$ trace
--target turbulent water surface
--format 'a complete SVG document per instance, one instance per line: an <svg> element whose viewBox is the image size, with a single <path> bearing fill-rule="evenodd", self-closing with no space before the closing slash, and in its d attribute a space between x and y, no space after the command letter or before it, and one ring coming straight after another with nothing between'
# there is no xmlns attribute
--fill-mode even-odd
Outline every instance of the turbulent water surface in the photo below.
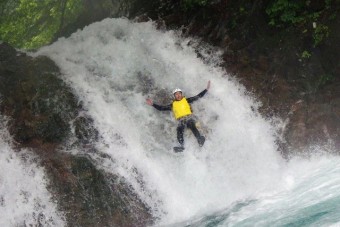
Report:
<svg viewBox="0 0 340 227"><path fill-rule="evenodd" d="M118 173L127 179L139 196L151 209L158 226L321 226L336 225L340 220L339 209L340 189L340 158L322 156L308 160L294 159L287 163L279 155L275 141L276 126L262 118L256 111L258 105L242 86L218 66L220 59L219 53L211 48L196 45L197 41L181 38L174 32L157 31L152 22L140 23L133 23L125 19L107 19L101 22L93 24L65 39L63 38L50 46L42 48L34 55L48 55L58 64L62 71L64 80L70 85L82 103L86 111L94 120L94 124L101 136L96 146L99 151L108 155L111 159L102 159L96 154L91 154L99 167L109 172ZM206 87L208 80L211 80L211 88L205 97L192 104L193 110L201 124L200 130L206 135L207 140L203 148L199 148L193 135L187 130L185 134L186 146L185 153L173 154L172 147L176 145L176 124L170 112L160 112L145 104L145 99L150 96L156 103L167 104L170 100L170 91L176 87L181 87L187 97L196 95ZM82 150L71 152L82 153Z"/></svg>
<svg viewBox="0 0 340 227"><path fill-rule="evenodd" d="M33 154L27 150L17 150L13 149L12 142L8 132L4 128L5 124L1 123L0 136L0 215L0 226L9 226L65 226L64 217L62 213L58 211L56 203L53 202L52 196L47 189L48 180L47 180L43 169L36 162ZM0 121L5 122L1 117Z"/></svg>

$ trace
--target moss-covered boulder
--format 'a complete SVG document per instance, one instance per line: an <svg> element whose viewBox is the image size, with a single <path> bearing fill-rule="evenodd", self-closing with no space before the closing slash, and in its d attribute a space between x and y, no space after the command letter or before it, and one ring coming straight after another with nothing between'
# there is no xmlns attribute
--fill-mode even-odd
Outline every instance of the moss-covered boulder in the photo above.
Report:
<svg viewBox="0 0 340 227"><path fill-rule="evenodd" d="M46 142L63 142L68 136L70 132L69 121L77 116L77 100L70 90L58 76L60 75L58 67L51 60L46 57L33 58L17 51L3 42L0 46L0 91L2 100L1 105L1 112L10 117L9 128L15 140L20 143L28 143L34 139Z"/></svg>

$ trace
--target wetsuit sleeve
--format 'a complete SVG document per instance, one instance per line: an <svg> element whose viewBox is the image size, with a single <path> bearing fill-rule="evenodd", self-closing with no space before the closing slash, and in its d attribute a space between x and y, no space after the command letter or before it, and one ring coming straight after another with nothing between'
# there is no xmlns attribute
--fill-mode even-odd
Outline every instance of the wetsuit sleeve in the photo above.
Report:
<svg viewBox="0 0 340 227"><path fill-rule="evenodd" d="M158 110L161 111L167 111L171 110L171 104L164 106L159 105L155 104L151 105Z"/></svg>
<svg viewBox="0 0 340 227"><path fill-rule="evenodd" d="M206 94L208 90L206 89L204 90L197 95L189 98L187 98L188 103L191 103L199 99L200 98L201 98Z"/></svg>

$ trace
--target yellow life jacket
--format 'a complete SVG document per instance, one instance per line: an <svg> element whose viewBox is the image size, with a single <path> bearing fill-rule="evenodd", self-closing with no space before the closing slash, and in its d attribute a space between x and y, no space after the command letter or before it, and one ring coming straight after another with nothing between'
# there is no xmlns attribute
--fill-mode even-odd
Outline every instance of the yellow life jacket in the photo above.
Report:
<svg viewBox="0 0 340 227"><path fill-rule="evenodd" d="M176 119L178 119L185 116L192 114L191 108L186 98L184 96L180 101L175 100L172 104L172 110L174 115Z"/></svg>

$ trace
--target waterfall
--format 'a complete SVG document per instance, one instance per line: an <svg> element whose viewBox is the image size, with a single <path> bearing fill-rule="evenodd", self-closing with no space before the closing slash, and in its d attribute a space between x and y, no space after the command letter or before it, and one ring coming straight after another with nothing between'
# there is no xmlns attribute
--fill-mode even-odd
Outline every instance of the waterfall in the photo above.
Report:
<svg viewBox="0 0 340 227"><path fill-rule="evenodd" d="M46 55L53 59L61 69L64 81L73 89L88 115L92 117L100 138L95 145L99 152L106 154L107 159L99 158L97 153L91 153L93 160L97 160L97 166L108 172L116 173L125 178L142 200L147 204L158 221L156 225L164 225L182 222L191 218L220 211L233 206L240 201L251 201L287 188L292 178L286 176L287 165L280 156L275 142L276 128L256 111L260 104L241 86L235 78L219 67L221 60L221 53L213 48L200 46L198 40L181 37L176 31L158 31L152 22L134 23L126 19L106 19L102 21L92 24L77 32L67 39L63 38L49 46L41 48L35 55ZM183 153L175 154L171 148L176 145L176 122L170 112L160 112L145 104L145 99L149 97L159 104L169 104L171 100L171 90L179 86L187 97L194 96L204 89L210 79L212 87L206 95L191 106L201 125L201 130L207 139L204 147L200 148L189 130L184 133L186 148ZM83 150L71 151L82 154Z"/></svg>
<svg viewBox="0 0 340 227"><path fill-rule="evenodd" d="M58 211L55 199L47 189L48 185L47 177L43 168L39 166L33 153L28 150L19 150L14 149L13 143L9 134L5 127L4 120L1 116L0 145L0 211L1 215L0 222L0 226L65 226L64 216L62 212Z"/></svg>

